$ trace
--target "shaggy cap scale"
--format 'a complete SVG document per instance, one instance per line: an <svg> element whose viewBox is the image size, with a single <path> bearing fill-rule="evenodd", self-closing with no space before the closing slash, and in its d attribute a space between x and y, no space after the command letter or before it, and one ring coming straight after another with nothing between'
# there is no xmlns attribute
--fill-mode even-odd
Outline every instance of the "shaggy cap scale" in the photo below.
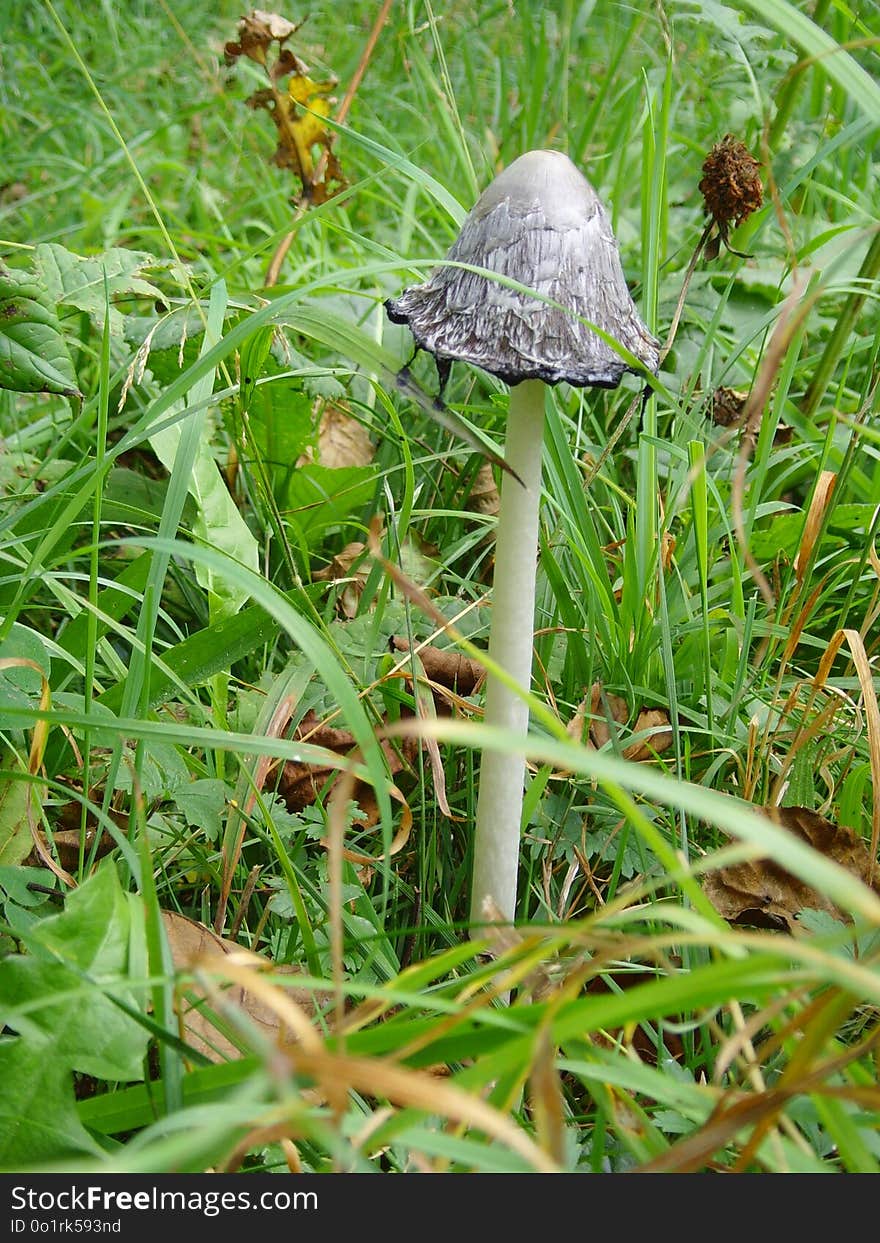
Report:
<svg viewBox="0 0 880 1243"><path fill-rule="evenodd" d="M617 387L625 371L636 371L577 317L594 323L633 354L647 371L656 372L659 362L658 344L642 322L627 288L608 215L591 185L565 155L550 151L532 151L518 158L492 182L474 207L446 258L496 272L560 304L565 311L466 269L439 265L424 284L407 289L399 298L385 303L390 320L408 325L418 346L432 353L442 367L457 359L476 365L511 384L534 378L552 384L564 381L576 386Z"/></svg>

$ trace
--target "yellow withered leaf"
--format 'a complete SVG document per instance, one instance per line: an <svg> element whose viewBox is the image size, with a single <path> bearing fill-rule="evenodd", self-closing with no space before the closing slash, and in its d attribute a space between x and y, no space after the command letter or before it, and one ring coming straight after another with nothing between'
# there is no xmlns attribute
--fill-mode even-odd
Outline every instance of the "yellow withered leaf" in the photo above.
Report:
<svg viewBox="0 0 880 1243"><path fill-rule="evenodd" d="M242 55L263 66L270 85L254 92L247 101L250 108L267 110L277 130L278 142L272 161L280 167L291 169L301 182L300 203L321 204L346 183L339 163L332 150L335 135L325 123L336 102L332 95L337 80L318 82L311 78L308 67L291 48L283 45L300 27L276 14L254 9L249 17L241 18L238 41L225 44L226 61L232 64Z"/></svg>

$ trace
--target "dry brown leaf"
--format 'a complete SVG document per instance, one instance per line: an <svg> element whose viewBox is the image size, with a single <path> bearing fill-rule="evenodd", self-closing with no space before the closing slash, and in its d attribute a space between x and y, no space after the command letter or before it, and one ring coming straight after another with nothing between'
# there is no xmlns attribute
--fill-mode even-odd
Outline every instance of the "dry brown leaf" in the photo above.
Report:
<svg viewBox="0 0 880 1243"><path fill-rule="evenodd" d="M249 16L243 16L239 23L239 42L228 42L225 47L226 58L230 61L244 55L260 64L265 64L271 44L276 41L282 44L300 27L278 14L260 10L253 10Z"/></svg>
<svg viewBox="0 0 880 1243"><path fill-rule="evenodd" d="M590 718L588 745L601 750L613 737L619 738L622 730L612 729L613 725L626 726L630 715L626 701L620 697L606 692L600 682L593 684L590 693L579 706L569 728L569 733L578 728L577 738L581 737L582 724L586 718L586 709L588 701ZM648 736L628 745L621 751L624 758L637 761L651 760L671 746L672 735L668 713L658 709L646 709L639 712L632 732L636 734L649 731Z"/></svg>
<svg viewBox="0 0 880 1243"><path fill-rule="evenodd" d="M163 911L162 918L175 970L184 971L199 967L211 969L212 963L223 964L224 973L243 960L260 972L270 964L267 960L239 945L223 938L205 926L175 912ZM193 1047L212 1061L219 1062L241 1057L243 1053L214 1024L199 1007L205 1001L210 1010L218 1010L217 998L207 996L196 984L189 984L180 1000L180 1012L184 1038ZM279 1011L253 990L239 983L223 992L222 1003L224 1009L232 1007L242 1012L270 1040L276 1040L281 1030ZM283 988L283 995L309 1016L316 1015L331 996L329 991L319 992L304 988ZM291 976L304 974L295 965L284 964L273 967L273 975Z"/></svg>
<svg viewBox="0 0 880 1243"><path fill-rule="evenodd" d="M495 480L492 464L485 461L478 470L468 495L467 502L467 508L483 515L493 516L498 514L500 507L500 496Z"/></svg>
<svg viewBox="0 0 880 1243"><path fill-rule="evenodd" d="M625 726L629 716L629 710L625 701L618 696L605 692L601 683L597 682L592 685L589 697L590 709L589 743L598 750L610 741L612 736L612 722ZM614 730L615 736L619 736L620 730Z"/></svg>
<svg viewBox="0 0 880 1243"><path fill-rule="evenodd" d="M286 760L278 784L278 792L291 811L297 812L314 803L329 780L337 776L339 770ZM294 737L347 756L355 750L357 743L352 733L348 729L337 728L319 720L314 712L309 711L296 728ZM390 774L394 775L413 763L418 751L418 740L414 738L401 739L399 751L386 739L380 743L387 760ZM378 822L379 814L374 792L371 786L362 782L355 782L354 798L363 812L357 822L365 827L373 827Z"/></svg>
<svg viewBox="0 0 880 1243"><path fill-rule="evenodd" d="M388 793L403 806L400 825L390 845L387 855L376 856L362 853L343 846L342 854L345 859L363 869L368 869L361 878L363 884L367 884L374 867L399 853L408 842L413 824L413 816L408 804L399 790L392 785ZM320 845L327 849L331 848L329 838L321 838ZM378 821L378 809L375 810L375 820Z"/></svg>
<svg viewBox="0 0 880 1243"><path fill-rule="evenodd" d="M633 731L638 734L644 731L651 731L646 738L630 745L623 750L624 758L637 761L651 760L672 746L672 732L668 714L664 711L656 709L649 709L640 712Z"/></svg>
<svg viewBox="0 0 880 1243"><path fill-rule="evenodd" d="M748 392L725 387L718 387L713 392L711 402L711 416L714 423L722 427L737 426L741 420L748 396Z"/></svg>
<svg viewBox="0 0 880 1243"><path fill-rule="evenodd" d="M759 859L721 868L706 875L702 883L704 891L718 912L730 923L792 931L796 926L795 920L800 911L808 909L827 912L839 918L842 913L827 897L787 871L771 859ZM837 825L809 809L801 807L774 807L762 809L767 816L822 854L847 869L879 893L878 883L871 884L871 856L862 837L851 828Z"/></svg>
<svg viewBox="0 0 880 1243"><path fill-rule="evenodd" d="M52 835L52 843L61 867L70 872L78 870L80 860L82 805L79 801L69 801L54 809L54 827ZM100 859L110 852L116 845L114 838L98 823L93 813L88 809L86 820L85 843L85 854L88 859L94 847L96 832L101 834L95 853L95 858ZM129 818L127 813L116 812L111 808L108 814L122 834L127 834ZM41 856L34 849L24 862L24 866L40 866Z"/></svg>
<svg viewBox="0 0 880 1243"><path fill-rule="evenodd" d="M567 735L574 741L579 743L583 741L587 715L587 707L590 696L585 696L578 705L574 715L565 726Z"/></svg>
<svg viewBox="0 0 880 1243"><path fill-rule="evenodd" d="M297 460L297 465L305 465L312 462L331 468L336 468L368 465L373 459L374 447L365 428L341 406L329 403L324 406L320 421L316 451L308 450Z"/></svg>
<svg viewBox="0 0 880 1243"><path fill-rule="evenodd" d="M566 727L567 733L577 741L581 741L588 715L590 719L586 745L594 749L601 749L613 739L619 740L630 716L626 701L620 697L605 691L601 683L596 682L578 706L573 717ZM621 752L624 758L635 761L651 761L672 745L672 734L668 713L658 709L644 709L639 713L632 731L636 735L647 732L647 736L629 744Z"/></svg>

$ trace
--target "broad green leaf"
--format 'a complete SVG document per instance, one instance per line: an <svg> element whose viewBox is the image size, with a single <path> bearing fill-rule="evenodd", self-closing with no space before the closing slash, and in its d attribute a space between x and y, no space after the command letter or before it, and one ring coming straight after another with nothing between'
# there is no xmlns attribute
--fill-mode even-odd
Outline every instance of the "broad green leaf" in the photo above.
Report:
<svg viewBox="0 0 880 1243"><path fill-rule="evenodd" d="M175 795L178 789L189 784L189 774L179 749L158 738L143 749L142 768L136 784L130 765L124 763L117 775L114 788L131 791L139 786L145 798L149 801L164 800Z"/></svg>
<svg viewBox="0 0 880 1243"><path fill-rule="evenodd" d="M51 1041L43 1039L25 1039L0 1040L0 1082L4 1086L0 1096L0 1170L32 1170L36 1165L84 1154L97 1157L102 1151L83 1127L77 1115L71 1074L67 1064L55 1056Z"/></svg>
<svg viewBox="0 0 880 1243"><path fill-rule="evenodd" d="M54 1058L67 1067L104 1078L132 1080L140 1078L149 1035L146 1029L112 1000L115 996L130 1009L138 1009L138 999L127 984L132 932L131 906L112 865L106 864L66 898L65 910L34 925L24 937L29 954L10 956L0 962L0 1023L29 1040L50 1040Z"/></svg>
<svg viewBox="0 0 880 1243"><path fill-rule="evenodd" d="M248 403L248 429L256 444L263 460L275 480L283 480L295 467L296 461L314 439L311 397L291 378L279 379L261 383L255 387Z"/></svg>
<svg viewBox="0 0 880 1243"><path fill-rule="evenodd" d="M123 973L126 967L130 924L130 914L126 896L120 885L115 868L111 863L104 863L93 875L67 896L64 911L40 922L28 939L28 948L33 951L44 950L57 960L97 976Z"/></svg>
<svg viewBox="0 0 880 1243"><path fill-rule="evenodd" d="M328 528L340 525L360 511L373 495L375 487L376 471L373 466L329 468L310 463L295 470L290 478L285 499L286 516L295 524L307 544L314 544Z"/></svg>
<svg viewBox="0 0 880 1243"><path fill-rule="evenodd" d="M155 1119L154 1089L146 1085L139 1085L80 1101L78 1109L80 1119L94 1131L110 1135L147 1126ZM228 1098L231 1090L259 1076L261 1068L258 1058L249 1057L194 1070L184 1076L182 1082L184 1105L193 1107Z"/></svg>
<svg viewBox="0 0 880 1243"><path fill-rule="evenodd" d="M275 330L269 327L263 327L255 332L242 346L239 357L240 367L240 381L239 400L243 409L248 409L258 380L263 375L275 335Z"/></svg>
<svg viewBox="0 0 880 1243"><path fill-rule="evenodd" d="M247 567L257 570L259 562L258 544L231 496L215 460L209 441L203 440L197 450L188 487L197 507L193 528L194 538L208 546L216 548ZM226 579L197 564L196 579L208 593L212 621L234 615L248 598ZM182 435L182 423L178 421L150 435L150 443L165 467L171 472Z"/></svg>
<svg viewBox="0 0 880 1243"><path fill-rule="evenodd" d="M71 396L80 396L75 372L52 297L35 273L5 270L0 266L0 387L19 392L45 392Z"/></svg>
<svg viewBox="0 0 880 1243"><path fill-rule="evenodd" d="M163 654L161 666L154 662L150 683L150 706L154 707L168 700L177 690L178 686L195 687L202 685L216 673L229 669L233 664L264 644L270 642L277 633L277 624L263 608L255 605L197 632ZM99 697L99 702L115 712L121 708L125 682L110 688Z"/></svg>
<svg viewBox="0 0 880 1243"><path fill-rule="evenodd" d="M0 962L0 1021L29 1041L40 1038L51 1042L52 1056L70 1068L99 1078L128 1081L141 1079L149 1032L98 990L66 967L27 956L11 955Z"/></svg>
<svg viewBox="0 0 880 1243"><path fill-rule="evenodd" d="M8 773L12 766L8 754L0 756L0 763L8 775L0 775L0 865L13 867L23 862L33 847L33 842L28 815L29 805L35 809L37 801L37 787L32 783Z"/></svg>
<svg viewBox="0 0 880 1243"><path fill-rule="evenodd" d="M9 866L0 866L0 893L4 898L24 907L30 908L45 905L47 895L29 887L33 884L45 889L50 885L51 879L44 868Z"/></svg>
<svg viewBox="0 0 880 1243"><path fill-rule="evenodd" d="M143 271L163 266L156 258L148 253L118 248L113 248L93 257L83 258L57 243L44 243L37 246L35 252L36 264L55 303L74 307L90 315L98 326L102 327L109 297L110 301L119 296L130 295L153 299L162 298L161 291L143 277ZM110 306L110 323L113 334L122 336L124 324L123 315Z"/></svg>
<svg viewBox="0 0 880 1243"><path fill-rule="evenodd" d="M31 663L0 668L0 729L20 727L20 718L13 721L4 715L4 709L11 707L38 707L42 686L42 674L49 675L50 660L41 639L34 631L19 623L14 623L8 636L0 644L0 660L19 660Z"/></svg>

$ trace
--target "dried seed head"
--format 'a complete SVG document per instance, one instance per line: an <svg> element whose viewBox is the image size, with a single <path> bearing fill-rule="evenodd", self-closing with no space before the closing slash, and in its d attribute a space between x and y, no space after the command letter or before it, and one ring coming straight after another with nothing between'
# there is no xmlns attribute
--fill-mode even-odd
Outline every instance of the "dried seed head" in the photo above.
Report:
<svg viewBox="0 0 880 1243"><path fill-rule="evenodd" d="M591 185L565 155L550 151L531 151L518 158L493 181L474 206L446 258L488 270L539 293L539 298L460 267L438 266L424 284L408 289L397 299L385 303L391 321L408 324L418 345L435 355L442 375L454 359L470 362L514 385L529 378L580 386L617 387L625 371L637 371L581 320L591 321L631 352L645 370L656 371L659 364L658 344L642 322L627 289L608 215Z"/></svg>
<svg viewBox="0 0 880 1243"><path fill-rule="evenodd" d="M763 204L763 191L760 176L760 164L743 143L728 133L722 140L714 145L702 167L703 176L699 184L699 189L703 195L706 211L718 227L722 239L726 242L728 230L732 224L739 224Z"/></svg>

